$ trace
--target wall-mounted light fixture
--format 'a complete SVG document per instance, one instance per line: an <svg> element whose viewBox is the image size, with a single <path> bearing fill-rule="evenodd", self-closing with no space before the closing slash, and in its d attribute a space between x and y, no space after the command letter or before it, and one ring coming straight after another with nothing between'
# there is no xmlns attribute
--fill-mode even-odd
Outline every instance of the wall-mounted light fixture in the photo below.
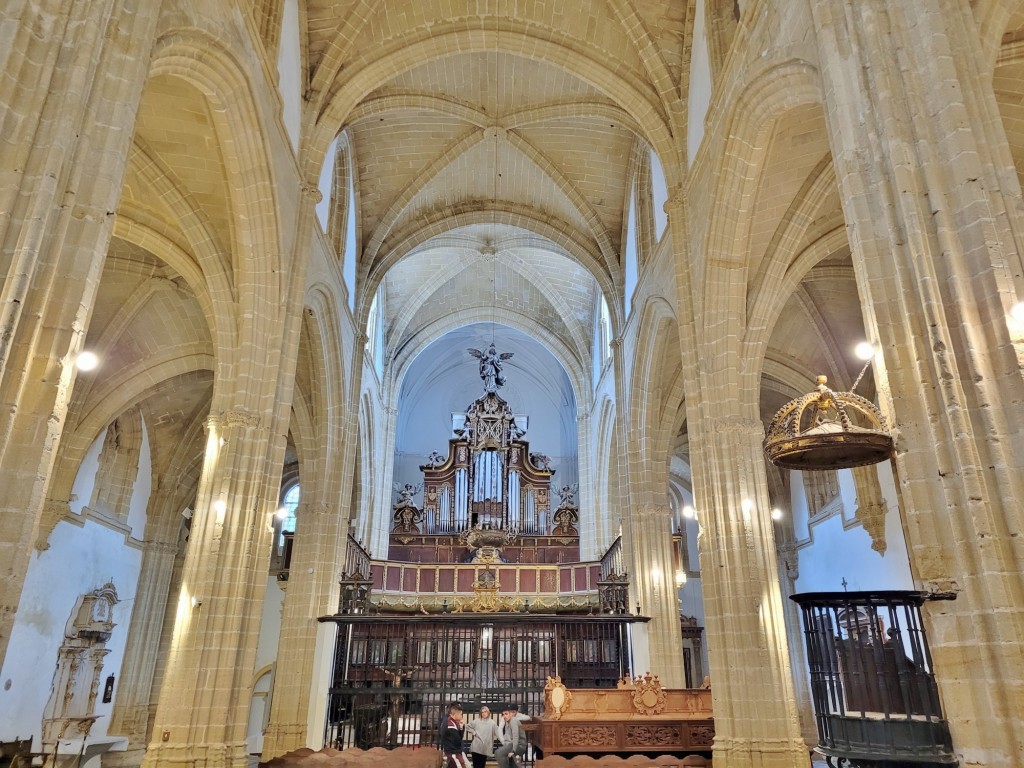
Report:
<svg viewBox="0 0 1024 768"><path fill-rule="evenodd" d="M684 586L687 581L687 576L684 570L678 570L675 574L675 581L676 585L680 588Z"/></svg>

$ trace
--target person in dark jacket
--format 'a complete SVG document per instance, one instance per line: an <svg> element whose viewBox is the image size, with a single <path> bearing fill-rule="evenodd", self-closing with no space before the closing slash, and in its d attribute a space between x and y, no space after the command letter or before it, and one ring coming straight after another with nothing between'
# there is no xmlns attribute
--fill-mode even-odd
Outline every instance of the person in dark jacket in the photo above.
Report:
<svg viewBox="0 0 1024 768"><path fill-rule="evenodd" d="M463 751L464 728L463 721L463 711L461 705L456 702L449 706L448 715L442 726L440 738L440 747L446 758L445 768L469 768L468 762Z"/></svg>

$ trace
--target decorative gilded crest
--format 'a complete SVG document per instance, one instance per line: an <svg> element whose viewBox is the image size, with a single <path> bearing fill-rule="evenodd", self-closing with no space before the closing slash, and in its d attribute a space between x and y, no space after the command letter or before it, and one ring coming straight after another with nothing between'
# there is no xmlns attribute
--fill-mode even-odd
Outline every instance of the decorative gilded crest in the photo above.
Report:
<svg viewBox="0 0 1024 768"><path fill-rule="evenodd" d="M562 682L560 676L547 677L544 692L544 718L554 720L559 720L565 712L569 709L572 697L571 693Z"/></svg>
<svg viewBox="0 0 1024 768"><path fill-rule="evenodd" d="M666 703L666 694L657 675L652 676L649 671L643 677L638 677L633 681L634 689L631 702L638 713L649 716L659 714L664 710Z"/></svg>
<svg viewBox="0 0 1024 768"><path fill-rule="evenodd" d="M472 612L479 613L490 613L516 611L521 610L523 603L519 597L506 597L498 594L499 588L496 571L488 569L480 572L473 584L474 597L470 599L456 598L453 610L454 613Z"/></svg>

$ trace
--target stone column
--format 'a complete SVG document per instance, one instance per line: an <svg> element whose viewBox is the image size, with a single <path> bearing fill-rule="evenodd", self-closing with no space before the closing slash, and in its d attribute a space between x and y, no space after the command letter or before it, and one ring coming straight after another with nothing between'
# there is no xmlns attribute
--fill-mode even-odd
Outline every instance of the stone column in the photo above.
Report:
<svg viewBox="0 0 1024 768"><path fill-rule="evenodd" d="M638 675L648 671L658 675L663 686L667 688L685 688L682 638L674 576L671 530L671 511L667 503L646 503L630 508L624 549L627 559L631 593L643 614L652 617L647 632L650 670L635 670Z"/></svg>
<svg viewBox="0 0 1024 768"><path fill-rule="evenodd" d="M744 416L728 414L728 401L702 402L688 412L715 414L690 419L695 504L701 529L699 543L716 733L714 753L715 766L777 766L781 768L808 764L808 752L801 736L788 648L786 621L778 575L778 566L762 448L763 426L753 413Z"/></svg>
<svg viewBox="0 0 1024 768"><path fill-rule="evenodd" d="M36 534L60 434L75 378L73 362L83 343L111 233L160 4L136 0L8 0L1 25L0 70L6 74L0 81L0 206L0 489L0 563L4 563L0 585L0 664L5 654Z"/></svg>
<svg viewBox="0 0 1024 768"><path fill-rule="evenodd" d="M316 691L326 697L329 680L313 681L319 616L335 613L338 609L339 595L338 573L344 568L349 514L335 505L320 501L309 505L300 504L301 513L297 518L288 589L285 596L269 723L265 736L262 756L265 761L289 751L313 744L315 749L322 746L323 722L318 733L309 728L311 692ZM338 497L351 498L350 471L349 482L344 483ZM351 450L347 450L348 462L341 465L351 467Z"/></svg>
<svg viewBox="0 0 1024 768"><path fill-rule="evenodd" d="M136 591L128 637L120 672L108 733L129 737L127 751L111 753L105 756L105 764L112 766L136 766L140 764L147 742L150 705L161 635L168 606L168 599L178 546L176 538L169 541L148 541L144 544L142 565Z"/></svg>
<svg viewBox="0 0 1024 768"><path fill-rule="evenodd" d="M925 617L943 707L951 728L954 747L963 763L1017 767L1024 759L1019 717L1024 708L1024 589L1020 565L1024 552L1018 532L1024 527L1024 332L1006 313L1023 296L1021 190L1006 140L970 4L954 0L920 0L914 4L827 0L809 4L817 33L828 130L868 333L882 350L874 368L882 406L898 433L896 462L907 541L915 580L922 589L959 593L956 601L926 604Z"/></svg>
<svg viewBox="0 0 1024 768"><path fill-rule="evenodd" d="M248 759L246 742L250 694L272 536L272 520L280 478L280 464L274 460L284 448L272 443L271 432L259 416L237 409L209 416L203 473L200 480L165 677L162 684L152 740L142 765L245 766Z"/></svg>
<svg viewBox="0 0 1024 768"><path fill-rule="evenodd" d="M763 427L758 417L758 390L738 386L739 372L723 364L727 333L739 339L744 329L697 325L694 309L705 287L695 281L695 261L690 250L685 194L678 190L666 205L677 269L679 331L683 366L694 499L700 530L698 541L716 733L713 750L715 768L788 768L808 765L808 752L801 736L789 656L765 466L762 450ZM717 275L727 283L730 275Z"/></svg>
<svg viewBox="0 0 1024 768"><path fill-rule="evenodd" d="M799 606L789 599L795 592L795 583L799 576L799 556L796 546L791 542L778 545L777 557L778 561L782 604L790 652L797 708L802 737L809 750L819 742L810 688L809 671L802 624Z"/></svg>

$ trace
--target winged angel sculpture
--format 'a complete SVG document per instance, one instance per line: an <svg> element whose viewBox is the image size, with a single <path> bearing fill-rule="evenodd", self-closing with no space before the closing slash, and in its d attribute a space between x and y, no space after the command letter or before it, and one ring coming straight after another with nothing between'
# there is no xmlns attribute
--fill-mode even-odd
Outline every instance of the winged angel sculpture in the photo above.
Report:
<svg viewBox="0 0 1024 768"><path fill-rule="evenodd" d="M509 352L500 354L496 352L495 346L492 342L486 352L471 348L467 350L469 354L479 360L479 374L485 385L485 392L494 393L499 388L505 385L505 379L502 373L503 363L513 357L514 353Z"/></svg>

